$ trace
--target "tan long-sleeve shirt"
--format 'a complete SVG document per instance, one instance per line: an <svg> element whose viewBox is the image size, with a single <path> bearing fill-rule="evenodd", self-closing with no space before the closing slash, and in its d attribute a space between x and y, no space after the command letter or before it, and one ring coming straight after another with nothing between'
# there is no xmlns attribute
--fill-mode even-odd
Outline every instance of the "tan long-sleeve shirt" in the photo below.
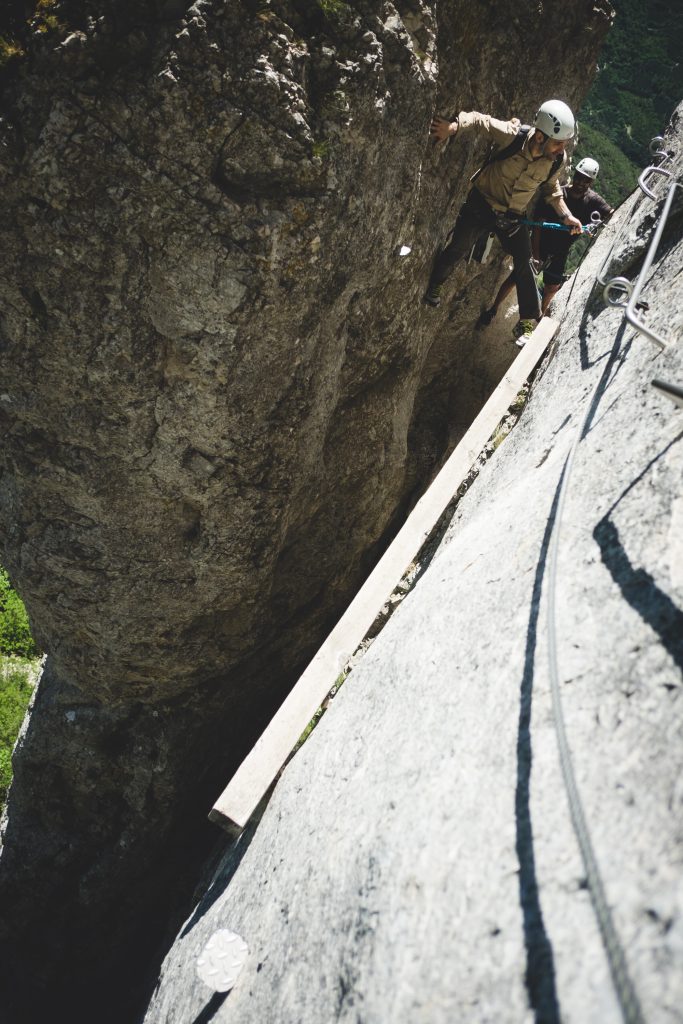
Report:
<svg viewBox="0 0 683 1024"><path fill-rule="evenodd" d="M529 150L530 130L520 152L501 161L495 161L486 166L477 177L474 187L480 192L493 209L503 212L509 210L520 214L526 210L538 189L545 200L562 199L562 193L559 177L567 160L565 153L562 166L548 179L553 160L544 156L534 158ZM487 134L498 150L508 146L519 129L519 121L502 121L477 111L463 112L458 115L458 133L474 131Z"/></svg>

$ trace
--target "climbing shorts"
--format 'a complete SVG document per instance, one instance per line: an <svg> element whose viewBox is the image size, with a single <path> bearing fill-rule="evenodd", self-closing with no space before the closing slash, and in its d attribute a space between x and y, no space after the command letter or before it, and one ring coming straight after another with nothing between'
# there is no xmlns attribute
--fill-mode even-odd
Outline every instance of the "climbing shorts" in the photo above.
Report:
<svg viewBox="0 0 683 1024"><path fill-rule="evenodd" d="M562 254L553 254L542 260L542 264L543 280L545 284L561 286L567 279L565 272L565 268L567 257L567 253Z"/></svg>

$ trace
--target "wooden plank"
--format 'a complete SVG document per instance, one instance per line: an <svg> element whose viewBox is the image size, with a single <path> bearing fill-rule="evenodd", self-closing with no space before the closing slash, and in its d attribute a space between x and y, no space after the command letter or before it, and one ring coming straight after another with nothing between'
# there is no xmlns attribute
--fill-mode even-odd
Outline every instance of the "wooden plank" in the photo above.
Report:
<svg viewBox="0 0 683 1024"><path fill-rule="evenodd" d="M369 630L382 607L425 541L529 375L540 360L559 325L549 318L543 318L427 491L414 507L403 526L358 593L305 670L292 690L211 810L209 818L233 833L239 833L244 827L347 662Z"/></svg>

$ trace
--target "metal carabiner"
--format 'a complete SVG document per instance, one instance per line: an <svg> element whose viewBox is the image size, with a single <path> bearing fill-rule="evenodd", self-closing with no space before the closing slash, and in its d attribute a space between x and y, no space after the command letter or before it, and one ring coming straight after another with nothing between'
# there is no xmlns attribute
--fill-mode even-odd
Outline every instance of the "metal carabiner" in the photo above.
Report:
<svg viewBox="0 0 683 1024"><path fill-rule="evenodd" d="M590 218L590 223L584 225L584 231L592 236L604 225L599 211L592 211Z"/></svg>

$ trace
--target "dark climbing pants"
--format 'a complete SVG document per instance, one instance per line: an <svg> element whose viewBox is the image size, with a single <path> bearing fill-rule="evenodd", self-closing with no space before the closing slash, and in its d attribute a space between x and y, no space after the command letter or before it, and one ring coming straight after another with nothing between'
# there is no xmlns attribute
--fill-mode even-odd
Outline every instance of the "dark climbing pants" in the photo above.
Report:
<svg viewBox="0 0 683 1024"><path fill-rule="evenodd" d="M492 209L475 187L471 191L461 210L445 247L436 257L429 282L430 286L442 284L451 274L457 261L468 255L473 245L481 235L488 231L496 234L504 251L513 258L513 272L518 298L520 319L539 319L541 314L539 293L536 286L528 227L513 216L498 213Z"/></svg>

